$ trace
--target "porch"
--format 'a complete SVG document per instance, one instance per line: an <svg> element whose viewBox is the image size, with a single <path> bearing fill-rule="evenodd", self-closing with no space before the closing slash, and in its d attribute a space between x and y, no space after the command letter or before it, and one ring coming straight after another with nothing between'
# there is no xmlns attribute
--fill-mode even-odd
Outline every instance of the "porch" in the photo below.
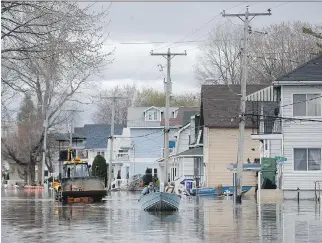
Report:
<svg viewBox="0 0 322 243"><path fill-rule="evenodd" d="M254 140L276 140L282 139L282 120L280 116L280 89L272 86L270 86L249 95L246 98L248 104L246 117L251 120L252 126L253 131L251 137Z"/></svg>
<svg viewBox="0 0 322 243"><path fill-rule="evenodd" d="M194 147L173 156L172 155L173 163L170 168L170 180L173 181L179 178L190 178L196 180L196 186L199 187L203 182L204 184L205 176L205 167L203 161L203 147Z"/></svg>

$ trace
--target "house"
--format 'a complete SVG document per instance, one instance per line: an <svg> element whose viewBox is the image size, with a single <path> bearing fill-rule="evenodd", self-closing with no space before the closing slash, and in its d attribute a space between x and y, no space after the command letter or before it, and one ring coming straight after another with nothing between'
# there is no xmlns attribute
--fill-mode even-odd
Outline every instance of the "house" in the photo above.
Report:
<svg viewBox="0 0 322 243"><path fill-rule="evenodd" d="M77 150L76 156L84 160L87 160L90 165L92 164L96 156L99 155L103 156L108 163L109 156L108 145L108 139L111 134L111 125L107 124L85 124L84 127L75 127L72 136L72 148ZM58 150L63 150L69 148L70 134L68 133L60 133L56 135L56 139L59 143ZM122 135L123 125L115 124L114 131L115 136ZM54 171L56 176L58 175L60 170L58 166L62 166L58 160L58 154L54 162Z"/></svg>
<svg viewBox="0 0 322 243"><path fill-rule="evenodd" d="M322 82L322 54L316 58L311 60L292 71L274 81L272 86L250 94L247 98L259 112L257 113L253 111L253 120L256 121L258 129L254 131L251 137L255 141L260 141L262 145L260 153L260 158L267 157L274 158L277 156L281 157L277 170L276 183L279 188L283 190L284 199L297 198L297 190L299 189L301 198L315 198L315 181L322 181L321 153L322 147Z"/></svg>
<svg viewBox="0 0 322 243"><path fill-rule="evenodd" d="M131 160L133 155L130 151L134 148L133 147L130 135L130 129L128 128L123 128L123 130L122 135L116 135L114 136L113 145L113 156L112 158L113 168L114 175L113 173L113 178L117 179L119 175L120 179L128 179L130 175L131 175L135 172L133 170L131 173ZM108 142L108 153L109 155L110 147L110 142ZM109 161L109 158L107 158L107 161Z"/></svg>
<svg viewBox="0 0 322 243"><path fill-rule="evenodd" d="M176 142L174 152L169 158L170 170L170 180L173 181L177 180L179 178L183 179L186 178L192 178L196 180L198 186L204 183L204 178L205 170L203 160L203 146L202 142L201 129L199 125L200 119L199 111L184 111L184 126L177 131L176 138ZM159 160L163 162L163 158Z"/></svg>
<svg viewBox="0 0 322 243"><path fill-rule="evenodd" d="M131 154L131 174L144 174L148 167L152 172L152 175L158 175L159 167L158 159L164 156L164 115L165 107L128 107L128 119L127 126L130 130L132 147ZM199 107L169 107L169 123L170 127L169 138L169 143L170 153L174 152L175 142L175 135L179 128L182 126L184 117L183 115L184 111L190 111L199 110Z"/></svg>
<svg viewBox="0 0 322 243"><path fill-rule="evenodd" d="M201 89L201 99L200 126L203 127L203 151L204 161L206 168L206 186L211 187L215 187L219 185L228 186L233 186L233 175L227 168L228 164L237 162L237 152L239 132L239 123L238 119L240 100L240 85L203 85ZM254 161L258 154L259 142L251 139L252 129L252 122L246 120L245 129L244 152L244 161ZM243 176L242 181L243 185L254 186L258 182L254 172L243 172ZM266 87L262 85L247 85L247 94L249 94Z"/></svg>

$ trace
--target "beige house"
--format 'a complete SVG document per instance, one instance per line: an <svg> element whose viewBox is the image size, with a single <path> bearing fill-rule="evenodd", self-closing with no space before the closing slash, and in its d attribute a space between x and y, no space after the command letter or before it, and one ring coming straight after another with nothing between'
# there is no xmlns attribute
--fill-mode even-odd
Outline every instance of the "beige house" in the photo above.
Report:
<svg viewBox="0 0 322 243"><path fill-rule="evenodd" d="M204 161L206 168L206 177L205 179L207 187L215 187L219 185L228 186L233 186L233 173L227 169L228 165L237 162L238 136L239 136L238 119L240 99L240 85L203 85L201 92L201 126L203 126L203 149ZM253 131L252 127L253 123L249 120L246 121L244 152L244 159L245 163L252 162L258 158L260 141L251 140L251 135ZM245 186L253 186L257 184L257 178L255 172L245 172L243 174L242 184ZM247 85L247 93L252 93L265 87L262 85Z"/></svg>

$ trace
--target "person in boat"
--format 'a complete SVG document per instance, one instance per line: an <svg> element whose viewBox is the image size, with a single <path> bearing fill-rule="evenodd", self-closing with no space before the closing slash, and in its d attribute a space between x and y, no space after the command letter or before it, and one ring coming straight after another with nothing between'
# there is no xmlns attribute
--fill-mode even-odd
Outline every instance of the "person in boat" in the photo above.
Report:
<svg viewBox="0 0 322 243"><path fill-rule="evenodd" d="M154 192L153 185L153 184L151 181L148 186L143 189L142 194L144 195Z"/></svg>

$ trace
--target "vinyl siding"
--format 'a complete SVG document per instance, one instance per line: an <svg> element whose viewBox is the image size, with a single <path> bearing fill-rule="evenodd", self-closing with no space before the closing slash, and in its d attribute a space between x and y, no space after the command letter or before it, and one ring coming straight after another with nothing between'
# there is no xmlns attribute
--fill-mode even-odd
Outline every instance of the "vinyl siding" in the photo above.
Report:
<svg viewBox="0 0 322 243"><path fill-rule="evenodd" d="M161 157L161 150L164 146L164 136L163 129L161 128L148 128L144 129L138 128L131 128L131 132L132 142L134 143L135 149L135 154L136 158L155 158L157 159ZM175 130L171 129L170 131L169 138L170 140L174 138Z"/></svg>
<svg viewBox="0 0 322 243"><path fill-rule="evenodd" d="M289 160L284 164L283 175L283 190L296 190L298 187L302 190L314 190L314 181L318 180L322 180L322 171L294 171L293 148L322 148L322 123L307 121L293 121L289 122L285 120L283 122L284 152L284 156ZM293 105L286 105L293 103L293 94L322 93L322 85L320 85L315 88L310 86L282 86L282 94L283 102L282 113L284 117L293 117ZM322 117L300 117L306 119L322 120Z"/></svg>
<svg viewBox="0 0 322 243"><path fill-rule="evenodd" d="M282 140L277 140L278 139L274 140L269 140L270 146L270 157L274 158L276 156L281 156L282 150L281 152L282 144Z"/></svg>
<svg viewBox="0 0 322 243"><path fill-rule="evenodd" d="M236 163L237 159L237 155L238 137L239 134L238 129L232 128L233 129L215 128L209 128L207 132L206 146L204 148L204 160L206 164L207 170L206 177L207 175L207 186L212 187L218 186L220 184L227 186L232 186L233 179L232 172L226 169L229 163ZM251 139L252 129L245 129L244 160L246 162L248 158L252 161L258 157L259 151L259 142ZM243 172L243 177L242 181L243 185L248 185L253 186L257 184L257 179L255 176L255 172ZM253 147L256 151L251 151Z"/></svg>

